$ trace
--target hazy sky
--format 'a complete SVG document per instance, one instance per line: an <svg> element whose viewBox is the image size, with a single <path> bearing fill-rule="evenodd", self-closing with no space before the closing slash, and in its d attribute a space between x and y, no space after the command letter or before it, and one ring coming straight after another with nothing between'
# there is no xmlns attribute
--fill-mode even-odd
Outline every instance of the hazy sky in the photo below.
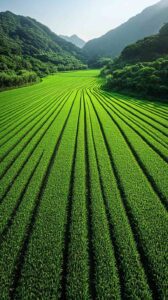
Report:
<svg viewBox="0 0 168 300"><path fill-rule="evenodd" d="M140 12L147 7L158 2L160 0L142 0L138 1L134 0L0 0L0 11L10 10L14 13L32 17L46 25L56 33L59 34L71 35L75 33L85 40L88 40L101 35L113 28L119 25L131 17Z"/></svg>

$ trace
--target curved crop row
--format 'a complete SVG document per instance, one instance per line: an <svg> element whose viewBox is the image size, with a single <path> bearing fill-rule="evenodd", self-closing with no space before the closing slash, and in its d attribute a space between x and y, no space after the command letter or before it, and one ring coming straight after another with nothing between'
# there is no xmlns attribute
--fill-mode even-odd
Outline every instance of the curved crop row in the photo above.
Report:
<svg viewBox="0 0 168 300"><path fill-rule="evenodd" d="M4 198L9 192L13 184L20 174L25 167L29 169L29 160L31 164L31 157L37 149L38 151L39 144L43 144L43 147L45 147L46 140L49 130L51 130L54 125L55 124L60 123L65 112L71 103L70 98L66 106L65 105L67 101L55 112L57 113L52 116L52 118L48 119L46 123L40 128L35 137L35 141L33 141L33 143L29 142L26 148L22 150L20 154L13 160L12 161L5 172L5 176L3 176L2 181L2 185L0 189L1 201L1 203ZM25 176L20 177L23 178L23 182L25 181L27 177ZM73 97L72 100L73 102Z"/></svg>
<svg viewBox="0 0 168 300"><path fill-rule="evenodd" d="M48 146L47 152L44 152L43 156L45 164L40 163L38 169L35 174L29 185L27 193L17 207L17 213L9 230L1 246L1 252L5 255L1 255L0 264L1 270L5 270L7 264L8 266L8 270L1 279L1 283L2 291L1 296L7 298L9 293L11 298L13 298L17 288L17 285L19 281L21 268L24 262L25 256L27 249L32 233L34 229L34 224L37 220L37 216L41 207L41 203L42 199L48 180L49 180L52 167L55 162L55 157L59 148L65 128L69 119L72 110L73 102L70 102L65 112L64 117L60 123L56 124L57 130L57 134L53 140ZM16 210L12 201L11 203L11 209L9 205L10 201L9 200L3 208L4 215L9 215L10 210ZM56 131L54 126L48 135L46 142L50 140L54 131L52 130ZM10 251L11 247L15 250L13 254ZM42 222L43 226L45 226L45 222ZM31 256L31 259L34 259L34 256ZM37 149L39 152L40 148ZM14 187L17 189L17 186ZM5 223L5 220L2 221ZM34 154L34 158L36 157ZM33 159L32 162L33 165Z"/></svg>
<svg viewBox="0 0 168 300"><path fill-rule="evenodd" d="M99 95L101 94L102 96L108 103L109 104L122 113L123 113L129 118L135 121L139 124L144 127L148 130L148 134L150 134L152 130L153 134L159 137L161 141L165 142L166 145L167 143L167 139L168 133L167 135L167 130L158 124L158 123L155 124L148 120L147 117L145 120L142 116L141 118L141 114L138 115L135 110L129 110L127 109L127 105L124 106L120 104L122 102L118 101L117 102L113 99L115 98L107 98L103 93L99 93ZM162 130L163 128L164 132ZM155 121L157 122L157 120Z"/></svg>
<svg viewBox="0 0 168 300"><path fill-rule="evenodd" d="M160 198L164 205L168 208L167 193L168 195L168 188L167 184L168 180L167 165L147 144L133 131L116 115L112 114L112 111L108 109L108 106L106 109L112 119L113 123L114 121L118 127L120 131L134 155L138 163L147 177L152 186L154 190Z"/></svg>
<svg viewBox="0 0 168 300"><path fill-rule="evenodd" d="M122 188L126 198L127 211L129 214L132 225L139 247L142 256L145 261L144 263L147 267L150 274L152 289L153 287L155 293L162 299L167 296L167 282L168 270L165 264L165 256L167 245L166 241L167 239L167 230L166 230L168 223L167 214L164 208L159 201L159 200L142 171L137 164L137 162L119 131L115 123L112 123L106 111L104 111L98 101L95 101L97 112L101 120L107 140L109 141L109 146L117 168ZM116 135L118 139L115 139ZM128 175L128 170L129 172L129 178Z"/></svg>
<svg viewBox="0 0 168 300"><path fill-rule="evenodd" d="M16 298L21 295L25 298L27 294L34 294L34 298L49 298L51 294L52 297L57 299L60 292L60 287L62 276L61 268L63 263L64 237L67 219L67 213L68 195L70 184L70 179L74 149L74 144L76 136L77 122L79 107L78 100L76 99L68 118L66 127L61 138L59 147L55 153L56 157L53 156L53 161L47 181L46 187L41 196L41 202L35 224L34 228L29 239L29 243L25 254L25 258L22 264L22 270L21 275L15 286L14 294L16 294ZM64 177L60 176L64 171ZM32 263L34 266L33 270L31 267ZM67 163L62 164L62 160ZM68 145L68 151L65 150ZM45 235L45 239L41 238Z"/></svg>
<svg viewBox="0 0 168 300"><path fill-rule="evenodd" d="M108 106L110 110L114 111L115 115L116 115L122 120L134 131L144 140L146 144L150 147L166 162L168 162L168 150L161 144L151 137L152 136L148 134L137 125L136 124L132 124L132 120L130 123L129 119L120 113L114 108L113 108L102 99L102 102L104 102L107 108ZM99 97L101 97L100 95Z"/></svg>
<svg viewBox="0 0 168 300"><path fill-rule="evenodd" d="M134 299L134 297L150 299L151 297L145 274L141 262L134 237L131 228L129 218L126 211L124 195L121 189L119 180L113 157L112 156L109 147L101 122L93 104L89 100L89 107L92 125L92 130L99 173L106 209L107 216L110 226L112 238L116 250L116 257L118 264L118 269L120 277L122 297L125 298ZM103 164L105 160L107 164Z"/></svg>

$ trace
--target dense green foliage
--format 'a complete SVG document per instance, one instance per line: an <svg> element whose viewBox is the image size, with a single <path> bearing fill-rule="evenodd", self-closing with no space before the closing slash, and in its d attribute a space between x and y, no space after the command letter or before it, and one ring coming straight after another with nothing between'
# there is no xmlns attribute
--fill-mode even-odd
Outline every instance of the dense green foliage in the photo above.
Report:
<svg viewBox="0 0 168 300"><path fill-rule="evenodd" d="M8 87L15 87L20 86L37 82L39 82L39 78L35 72L23 70L21 70L16 73L14 71L2 72L0 74L0 88L2 89Z"/></svg>
<svg viewBox="0 0 168 300"><path fill-rule="evenodd" d="M146 9L141 13L134 17L130 19L125 23L107 33L99 38L91 40L85 45L83 49L88 57L90 65L93 65L94 61L101 57L113 57L111 58L117 57L126 46L130 44L134 43L138 40L151 35L158 33L159 29L163 26L163 24L168 22L168 0L163 0L158 3Z"/></svg>
<svg viewBox="0 0 168 300"><path fill-rule="evenodd" d="M86 68L85 61L81 50L72 44L67 42L52 32L45 26L35 20L28 17L18 16L10 12L1 12L0 15L0 72L7 73L6 77L11 75L12 76L18 77L20 70L26 70L29 72L35 72L38 76L42 77L46 75L60 71L80 69ZM16 82L12 78L10 82ZM24 78L22 78L23 82Z"/></svg>
<svg viewBox="0 0 168 300"><path fill-rule="evenodd" d="M120 69L113 68L113 65L109 66L102 71L102 75L106 77L106 82L104 87L109 90L117 90L121 91L122 90L134 93L143 96L152 96L156 98L162 98L166 100L168 96L168 58L161 58L153 62L145 63L139 63L126 66Z"/></svg>
<svg viewBox="0 0 168 300"><path fill-rule="evenodd" d="M102 70L100 74L106 78L105 88L108 89L118 90L122 90L143 96L151 96L157 98L162 98L167 99L168 91L168 24L165 24L160 31L159 34L151 37L149 37L125 48L121 54L120 57L106 64Z"/></svg>
<svg viewBox="0 0 168 300"><path fill-rule="evenodd" d="M98 76L98 71L77 71L57 74L46 78L39 84L0 93L0 120L1 124L0 141L0 255L0 295L1 300L12 299L118 299L168 299L168 294L168 242L168 220L167 216L168 202L168 139L168 104L150 102L103 91L99 88L103 80Z"/></svg>

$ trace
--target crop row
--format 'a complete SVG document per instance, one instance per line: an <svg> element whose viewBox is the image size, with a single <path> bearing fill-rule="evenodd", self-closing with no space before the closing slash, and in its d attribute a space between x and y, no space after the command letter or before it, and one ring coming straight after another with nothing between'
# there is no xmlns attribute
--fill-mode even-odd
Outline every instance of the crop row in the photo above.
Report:
<svg viewBox="0 0 168 300"><path fill-rule="evenodd" d="M167 279L168 275L167 262L168 258L167 231L168 226L167 211L168 179L167 164L168 160L167 121L168 116L166 106L154 104L118 94L105 92L100 89L101 79L95 77L96 71L81 71L62 73L48 77L38 85L0 93L0 105L4 103L0 114L2 129L0 137L0 263L0 299L118 299L167 299L168 295Z"/></svg>
<svg viewBox="0 0 168 300"><path fill-rule="evenodd" d="M97 100L95 103L95 109L96 109L104 129L111 153L112 153L120 181L121 188L124 192L127 209L134 234L137 240L137 244L139 248L139 253L141 253L142 260L144 260L144 267L148 265L148 270L150 277L148 274L149 281L152 288L161 298L165 296L167 292L167 285L166 281L168 269L163 267L165 264L165 254L167 234L167 214L165 208L159 200L158 196L153 189L149 180L146 175L140 167L134 152L132 150L121 130L120 131L121 122L115 120L114 114L109 115L103 104ZM134 141L134 146L136 145L137 137ZM129 131L125 128L125 135ZM151 160L153 164L155 161Z"/></svg>
<svg viewBox="0 0 168 300"><path fill-rule="evenodd" d="M156 137L159 138L159 142L164 144L163 145L166 147L168 147L167 143L167 131L165 127L159 125L156 120L155 124L153 123L145 117L145 119L138 113L133 109L132 110L128 110L127 107L128 105L123 106L122 104L121 106L121 101L116 101L114 100L116 99L107 97L104 93L101 93L102 97L113 107L128 118L129 119L131 119L134 124L138 124L138 126L143 128L144 132L146 130L148 135L150 135L154 137L156 140ZM162 132L162 128L164 131L166 132Z"/></svg>
<svg viewBox="0 0 168 300"><path fill-rule="evenodd" d="M3 292L1 296L7 298L10 291L10 298L16 292L17 284L19 279L19 275L23 261L24 254L27 250L26 249L37 219L40 220L40 217L36 218L39 210L46 184L51 177L50 174L52 167L55 162L55 157L59 148L61 140L72 110L73 102L69 101L63 113L53 125L45 140L47 147L44 152L44 144L39 144L36 151L33 156L28 167L24 168L17 181L12 188L11 193L14 194L7 197L0 208L0 214L6 217L1 222L1 227L5 235L2 241L1 250L5 255L1 256L2 259L0 260L1 270L5 270L6 266L8 266L1 280L1 285ZM43 163L39 163L35 172L32 171L33 176L30 180L30 175L25 185L20 181L24 179L26 171L30 173L31 164L34 171L35 162L42 154ZM22 188L22 191L17 193L19 182ZM57 128L54 139L51 137ZM18 196L17 197L14 204L14 195ZM3 230L8 226L8 230ZM13 252L9 251L12 247ZM44 242L43 238L40 242ZM43 251L38 253L41 255Z"/></svg>

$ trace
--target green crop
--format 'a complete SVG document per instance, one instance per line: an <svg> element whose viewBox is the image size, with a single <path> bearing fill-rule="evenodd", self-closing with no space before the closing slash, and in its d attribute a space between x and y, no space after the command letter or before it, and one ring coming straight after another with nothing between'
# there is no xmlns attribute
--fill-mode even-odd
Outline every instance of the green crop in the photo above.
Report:
<svg viewBox="0 0 168 300"><path fill-rule="evenodd" d="M101 81L96 70L61 73L47 77L39 84L0 93L0 299L86 299L168 299L168 218L167 214L168 200L168 105L164 104L127 97L117 93L109 93L101 90Z"/></svg>

